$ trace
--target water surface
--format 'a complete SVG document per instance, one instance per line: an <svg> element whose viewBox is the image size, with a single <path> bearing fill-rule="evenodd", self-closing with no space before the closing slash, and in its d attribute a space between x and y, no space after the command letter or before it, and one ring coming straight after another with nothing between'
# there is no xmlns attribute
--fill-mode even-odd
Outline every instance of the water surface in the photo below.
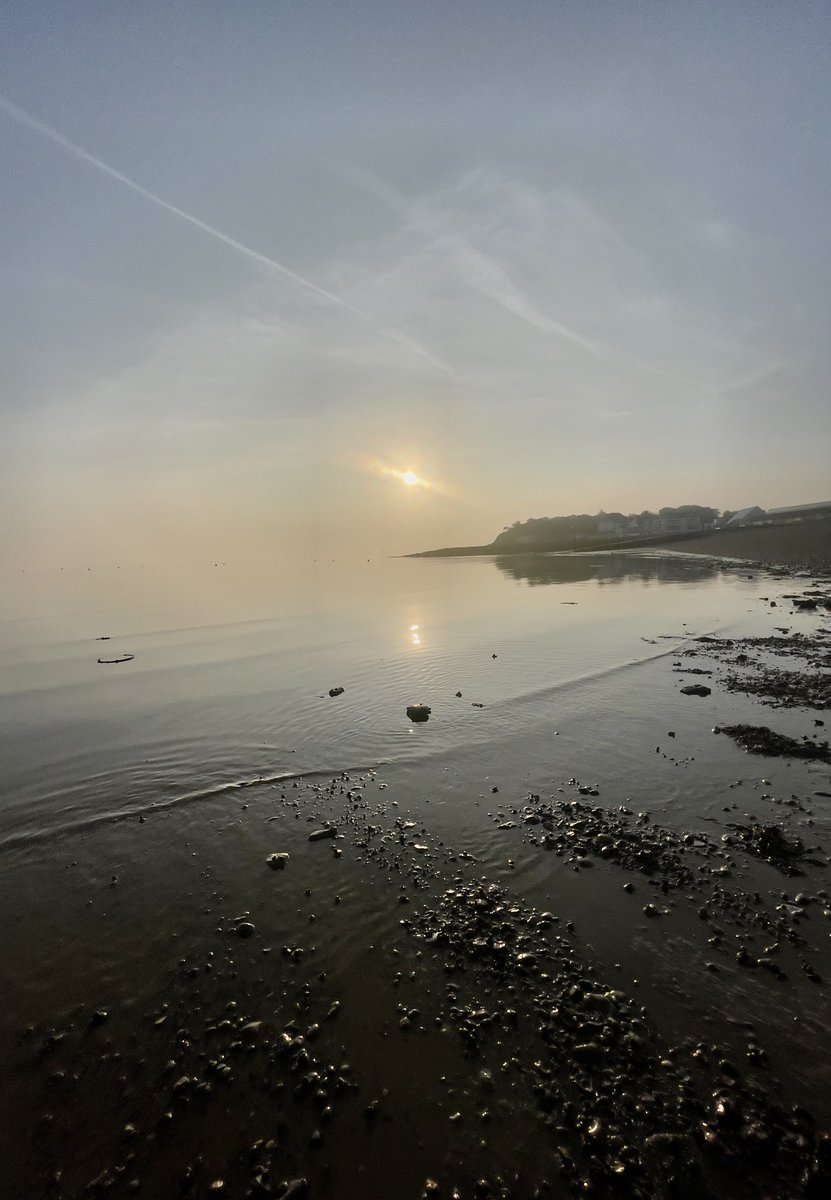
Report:
<svg viewBox="0 0 831 1200"><path fill-rule="evenodd" d="M680 694L679 655L701 635L742 636L816 624L782 598L794 582L696 558L620 555L268 565L243 571L222 563L176 577L116 568L8 579L0 621L0 902L4 904L2 1042L12 1050L0 1084L0 1107L13 1115L0 1134L9 1194L50 1194L48 1179L61 1169L70 1198L111 1163L130 1171L120 1129L126 1120L141 1130L148 1195L176 1194L186 1161L240 1179L240 1148L287 1130L281 1173L309 1175L315 1196L419 1197L428 1174L470 1189L478 1174L514 1178L514 1196L524 1197L551 1167L551 1137L540 1135L534 1101L507 1072L491 1101L500 1118L484 1134L478 1123L483 1068L497 1076L533 1035L533 1025L472 1058L447 1025L447 983L440 952L419 948L400 921L459 880L490 880L521 902L571 922L585 968L637 1000L664 1045L711 1038L743 1062L749 1021L768 1053L764 1086L782 1102L807 1104L823 1121L831 1118L827 1069L816 1049L831 1033L826 991L800 975L799 948L782 950L789 982L735 966L734 925L712 974L710 930L681 896L658 922L642 915L659 882L639 877L632 897L621 891L626 874L598 856L586 871L530 842L520 817L529 796L580 799L613 811L621 806L672 829L720 838L730 820L788 820L788 830L824 845L830 821L815 793L831 790L831 772L821 765L749 758L712 727L750 719L799 737L812 731L812 713L777 711L717 688L704 700ZM164 1149L153 1131L170 1098L167 1059L188 1061L184 1046L233 1010L280 1028L290 1021L322 1021L321 1045L352 1062L360 1096L327 1131L323 1157L307 1149L318 1116L248 1084L244 1072L206 1113L188 1107L175 1140ZM726 883L774 908L791 884L767 864L740 859ZM344 840L309 844L307 834L324 820L337 824ZM361 1113L372 1097L383 1105L383 1134L375 1138ZM831 970L829 948L811 933L811 962L822 974ZM78 1089L62 1097L49 1090L53 1061ZM90 1041L89 1014L100 1008L110 1013L101 1044ZM414 726L404 711L414 701L431 705L430 721ZM411 1006L424 1017L417 1033L404 1035L398 1025ZM256 937L241 944L232 931L243 916L255 923ZM283 873L265 866L273 850L291 854ZM165 1034L168 1011L182 1027L174 1045ZM331 1028L324 1017L335 1000L342 1010ZM115 666L97 662L123 653L135 658ZM821 875L796 886L821 889Z"/></svg>
<svg viewBox="0 0 831 1200"><path fill-rule="evenodd" d="M402 762L506 736L557 713L631 697L636 666L671 651L674 642L659 638L728 629L752 607L754 582L744 574L688 560L621 556L537 557L526 559L392 560L355 564L276 565L272 570L241 574L226 565L211 566L195 577L156 579L150 571L106 569L15 580L17 594L7 591L0 629L0 753L5 766L0 791L0 840L44 834L94 818L193 797L257 778ZM434 711L429 726L413 727L404 714L412 702L428 703ZM131 662L100 666L97 659L131 653ZM603 681L587 700L580 684L593 679ZM345 694L330 700L329 688L341 686Z"/></svg>

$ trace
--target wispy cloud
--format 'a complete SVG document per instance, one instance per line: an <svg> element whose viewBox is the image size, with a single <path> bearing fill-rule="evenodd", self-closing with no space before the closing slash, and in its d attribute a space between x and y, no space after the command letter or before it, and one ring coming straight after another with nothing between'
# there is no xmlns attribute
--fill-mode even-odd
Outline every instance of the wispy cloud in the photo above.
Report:
<svg viewBox="0 0 831 1200"><path fill-rule="evenodd" d="M283 276L307 291L355 316L373 328L376 333L420 356L441 371L452 374L452 369L409 335L381 324L369 313L340 296L317 284L278 261L238 240L165 199L107 163L0 94L0 110L17 123L46 138L74 157L84 162L154 204L271 272Z"/></svg>
<svg viewBox="0 0 831 1200"><path fill-rule="evenodd" d="M374 197L401 220L401 236L417 240L432 269L448 263L465 285L530 327L580 348L602 370L667 381L680 396L735 391L760 381L770 373L767 363L721 385L713 384L697 370L697 351L716 340L682 301L662 292L655 270L646 256L586 199L565 185L545 193L529 184L480 171L469 172L448 191L410 199L376 174L356 166L329 162L339 173ZM525 261L539 277L547 278L548 290L590 314L594 325L606 329L606 337L588 337L576 323L555 318L529 296L495 254L480 249L481 244L502 246L512 263ZM401 259L374 280L374 284L389 283L400 293L406 279L406 264ZM747 348L721 336L719 357L748 357ZM548 273L544 277L534 264L535 249ZM610 386L620 388L620 377Z"/></svg>
<svg viewBox="0 0 831 1200"><path fill-rule="evenodd" d="M747 371L736 377L711 385L708 390L712 393L722 395L740 392L759 385L778 375L789 365L787 360L783 359L764 363Z"/></svg>
<svg viewBox="0 0 831 1200"><path fill-rule="evenodd" d="M551 333L572 343L594 355L602 354L604 348L598 343L582 335L561 322L542 313L515 284L495 260L479 251L459 236L445 235L438 240L449 247L465 272L469 283L483 295L528 324L544 332Z"/></svg>
<svg viewBox="0 0 831 1200"><path fill-rule="evenodd" d="M439 252L451 255L469 286L525 323L544 332L553 334L581 348L592 355L602 355L605 347L562 322L543 313L516 284L496 260L475 247L468 239L452 230L448 230L444 221L433 213L426 202L409 200L388 184L367 171L338 164L338 169L388 206L410 227L429 240Z"/></svg>

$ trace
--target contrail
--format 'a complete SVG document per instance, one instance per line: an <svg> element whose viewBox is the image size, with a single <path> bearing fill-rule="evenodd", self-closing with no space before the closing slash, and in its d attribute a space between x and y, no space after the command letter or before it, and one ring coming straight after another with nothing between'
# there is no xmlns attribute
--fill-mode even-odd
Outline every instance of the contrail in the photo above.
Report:
<svg viewBox="0 0 831 1200"><path fill-rule="evenodd" d="M453 374L452 370L413 339L377 324L373 317L348 301L320 286L277 261L237 240L161 197L75 143L56 130L0 95L0 109L13 120L55 143L70 154L163 209L269 270L280 274L312 293L360 318L378 334L415 352L445 373Z"/></svg>
<svg viewBox="0 0 831 1200"><path fill-rule="evenodd" d="M594 356L603 356L605 347L542 313L526 297L497 262L477 249L464 237L444 230L423 204L408 201L392 187L377 177L359 168L334 164L340 170L384 202L403 219L409 222L421 233L448 247L455 256L469 285L493 302L528 324L572 343Z"/></svg>

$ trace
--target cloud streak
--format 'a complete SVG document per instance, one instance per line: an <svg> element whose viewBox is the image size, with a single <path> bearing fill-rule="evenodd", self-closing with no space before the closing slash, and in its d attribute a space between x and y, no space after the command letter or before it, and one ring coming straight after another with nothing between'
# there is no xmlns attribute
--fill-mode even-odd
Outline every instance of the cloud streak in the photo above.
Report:
<svg viewBox="0 0 831 1200"><path fill-rule="evenodd" d="M72 156L83 162L164 210L269 271L288 279L307 291L358 318L381 336L415 353L443 372L453 374L452 370L417 341L402 333L381 325L367 312L281 263L220 230L160 196L96 156L0 94L0 110L16 123L46 138Z"/></svg>
<svg viewBox="0 0 831 1200"><path fill-rule="evenodd" d="M449 249L460 267L468 284L482 295L529 325L544 332L553 334L596 356L602 355L606 350L603 346L541 312L520 290L497 262L477 249L464 237L446 231L421 203L410 202L392 187L368 172L354 167L339 168L369 192L380 199L400 217L423 235L434 240L437 245Z"/></svg>
<svg viewBox="0 0 831 1200"><path fill-rule="evenodd" d="M743 375L711 385L710 391L714 394L724 395L740 392L758 386L781 373L789 364L787 360L783 359L765 363L744 373Z"/></svg>
<svg viewBox="0 0 831 1200"><path fill-rule="evenodd" d="M451 245L458 260L466 271L471 284L485 296L531 326L548 333L552 333L594 355L599 355L604 351L602 346L578 333L562 323L545 315L519 290L501 267L494 260L477 250L463 239L454 236L440 239Z"/></svg>

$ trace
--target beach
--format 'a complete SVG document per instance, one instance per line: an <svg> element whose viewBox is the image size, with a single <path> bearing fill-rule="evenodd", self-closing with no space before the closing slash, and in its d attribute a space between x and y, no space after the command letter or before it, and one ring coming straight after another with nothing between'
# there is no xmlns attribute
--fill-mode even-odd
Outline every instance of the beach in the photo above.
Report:
<svg viewBox="0 0 831 1200"><path fill-rule="evenodd" d="M674 546L667 540L666 549L677 549L684 553L723 556L750 560L773 567L782 566L831 573L831 519L822 518L786 524L750 526L734 529L726 529L689 540Z"/></svg>
<svg viewBox="0 0 831 1200"><path fill-rule="evenodd" d="M7 709L35 713L34 662L61 673L75 712L50 715L39 782L34 750L11 752L2 844L4 1004L1 1147L9 1196L543 1197L548 1196L736 1197L824 1195L829 1179L830 1076L823 1050L831 1030L828 865L831 819L829 586L823 580L685 558L618 556L398 565L395 587L374 574L308 676L309 651L288 654L298 634L264 622L94 641L53 640L28 656ZM98 665L91 652L132 651L133 662ZM429 721L414 725L403 710L412 701L431 705ZM240 745L220 745L222 721L240 723ZM182 707L193 709L193 729L173 723ZM59 727L75 757L60 757ZM234 687L236 715L221 692Z"/></svg>

